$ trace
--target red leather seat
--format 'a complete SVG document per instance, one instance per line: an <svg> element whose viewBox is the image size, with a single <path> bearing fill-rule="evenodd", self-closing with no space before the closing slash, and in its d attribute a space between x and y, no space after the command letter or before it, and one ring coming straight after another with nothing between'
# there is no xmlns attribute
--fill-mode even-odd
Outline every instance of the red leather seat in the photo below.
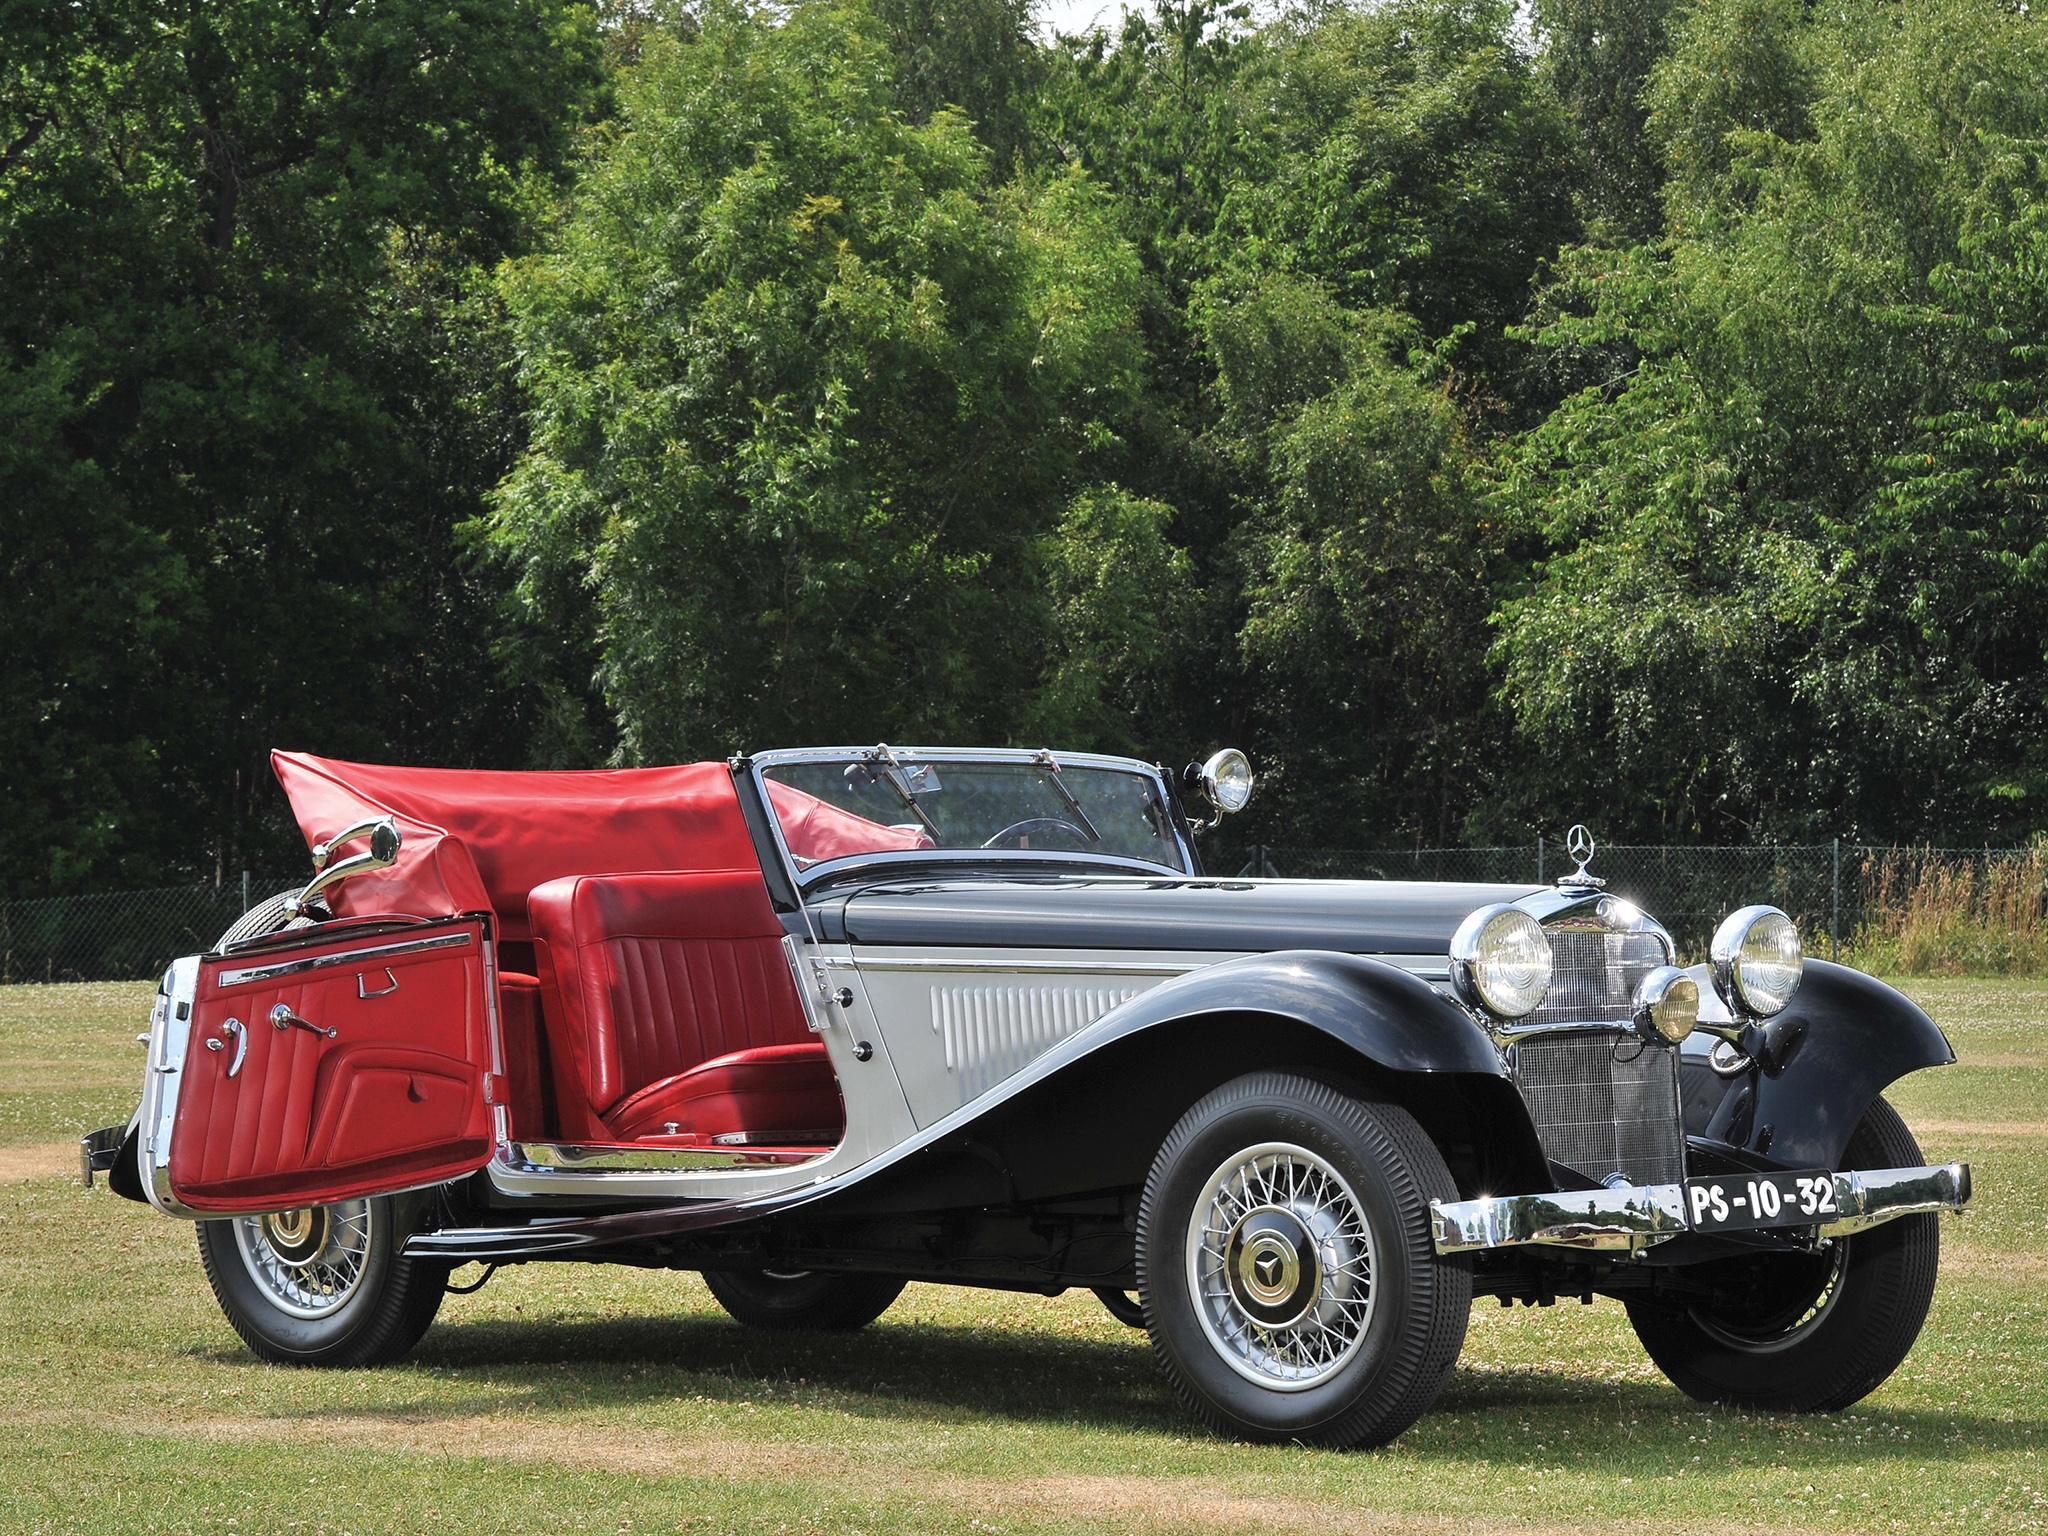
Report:
<svg viewBox="0 0 2048 1536"><path fill-rule="evenodd" d="M527 898L543 992L542 1020L552 1066L561 1134L575 1140L631 1141L650 1138L754 1144L832 1142L844 1131L844 1110L823 1044L809 1032L781 941L783 935L757 870L566 877L537 886Z"/></svg>

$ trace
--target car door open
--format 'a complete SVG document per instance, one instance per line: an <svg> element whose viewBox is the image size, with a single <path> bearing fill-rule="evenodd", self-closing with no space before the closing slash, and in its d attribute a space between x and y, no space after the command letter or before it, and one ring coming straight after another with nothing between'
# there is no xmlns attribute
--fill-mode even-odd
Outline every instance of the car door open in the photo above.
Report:
<svg viewBox="0 0 2048 1536"><path fill-rule="evenodd" d="M192 1211L225 1214L272 1211L389 1192L463 1176L489 1160L496 1131L488 1093L497 1054L490 1004L492 977L485 920L466 917L393 926L374 923L340 935L324 927L318 940L295 945L272 942L200 960L167 1166L171 1194Z"/></svg>

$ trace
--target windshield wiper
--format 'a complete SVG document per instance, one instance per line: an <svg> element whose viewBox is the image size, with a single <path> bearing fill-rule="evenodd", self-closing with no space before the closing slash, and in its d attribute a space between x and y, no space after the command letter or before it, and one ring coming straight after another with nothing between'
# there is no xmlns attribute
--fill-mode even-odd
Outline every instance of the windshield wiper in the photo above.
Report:
<svg viewBox="0 0 2048 1536"><path fill-rule="evenodd" d="M881 743L871 752L865 755L871 764L878 759L887 764L889 771L877 775L891 786L902 803L918 819L936 846L941 840L941 835L935 823L918 801L916 794L910 787L910 774L887 743Z"/></svg>
<svg viewBox="0 0 2048 1536"><path fill-rule="evenodd" d="M1101 843L1101 835L1060 776L1060 766L1049 749L1040 748L1035 757L1035 761L1052 771L1051 783L1092 843Z"/></svg>

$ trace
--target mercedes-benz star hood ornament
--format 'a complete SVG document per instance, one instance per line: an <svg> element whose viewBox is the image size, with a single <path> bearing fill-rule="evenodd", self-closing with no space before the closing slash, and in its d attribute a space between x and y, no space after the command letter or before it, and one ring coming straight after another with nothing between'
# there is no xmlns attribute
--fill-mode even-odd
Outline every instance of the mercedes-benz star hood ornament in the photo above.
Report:
<svg viewBox="0 0 2048 1536"><path fill-rule="evenodd" d="M1585 824L1574 824L1566 833L1565 846L1569 857L1576 861L1577 867L1558 881L1559 888L1580 888L1595 889L1604 888L1606 883L1604 879L1590 875L1587 867L1596 853L1598 845Z"/></svg>

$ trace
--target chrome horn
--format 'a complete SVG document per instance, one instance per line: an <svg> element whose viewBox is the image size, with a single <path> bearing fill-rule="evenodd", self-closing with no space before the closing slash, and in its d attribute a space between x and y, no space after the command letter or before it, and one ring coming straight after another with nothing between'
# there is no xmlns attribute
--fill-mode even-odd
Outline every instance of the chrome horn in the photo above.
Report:
<svg viewBox="0 0 2048 1536"><path fill-rule="evenodd" d="M287 900L287 910L291 916L302 916L314 898L329 887L355 874L388 867L394 862L402 844L402 834L392 818L388 816L358 823L330 840L314 846L311 852L317 874L302 890ZM333 863L328 862L337 848L367 833L371 844L367 851Z"/></svg>

